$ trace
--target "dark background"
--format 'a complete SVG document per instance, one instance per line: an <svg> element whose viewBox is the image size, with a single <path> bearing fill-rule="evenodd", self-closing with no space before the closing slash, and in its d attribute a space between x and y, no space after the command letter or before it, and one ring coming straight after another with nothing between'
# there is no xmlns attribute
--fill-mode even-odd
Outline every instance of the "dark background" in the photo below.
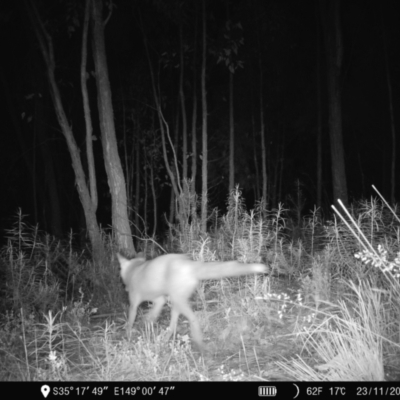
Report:
<svg viewBox="0 0 400 400"><path fill-rule="evenodd" d="M249 208L256 202L254 153L261 167L259 138L259 51L261 47L264 105L269 178L273 181L277 166L283 165L280 195L268 201L271 208L282 202L291 207L300 187L305 202L303 212L308 212L316 204L317 58L321 63L321 78L323 129L323 200L321 205L327 217L333 200L332 191L328 126L325 54L322 38L317 41L317 31L320 21L315 1L229 0L231 21L241 24L244 42L237 55L244 67L235 71L234 82L236 182L240 185ZM2 124L0 134L0 230L9 227L20 207L29 221L54 234L48 211L52 199L48 188L53 178L60 203L62 234L66 235L70 229L78 231L84 227L84 218L75 186L75 180L68 151L54 112L43 61L23 1L1 2L0 16L2 60L0 65L1 81L0 111ZM183 22L184 42L192 49L185 53L185 91L189 130L191 122L193 77L193 43L196 14L198 26L197 60L198 126L198 151L201 152L200 68L201 62L201 2L115 0L112 14L105 31L107 56L120 154L124 165L123 135L145 139L160 133L154 109L149 70L138 20L142 18L148 38L153 66L159 75L165 116L173 133L175 127L178 101L179 57L179 23ZM392 82L396 128L399 123L399 73L400 3L395 0L348 0L341 3L341 23L344 51L342 90L343 133L348 189L350 201L372 196L372 183L388 198L390 194L391 135L382 33L384 27ZM229 117L228 100L228 70L215 54L223 45L223 34L227 18L227 0L207 0L207 83L209 150L209 204L224 211L228 194ZM67 114L83 157L85 136L79 73L81 52L83 1L36 1L36 5L53 39L57 66L56 75ZM105 173L100 139L94 142L99 195L98 219L104 228L111 224L110 196ZM160 220L170 207L170 188L162 157L155 152L157 198ZM88 80L95 136L99 137L95 82L92 77ZM198 194L201 187L201 160L198 162ZM94 70L89 45L88 72ZM180 6L184 10L182 18L176 11ZM166 228L161 222L159 230Z"/></svg>

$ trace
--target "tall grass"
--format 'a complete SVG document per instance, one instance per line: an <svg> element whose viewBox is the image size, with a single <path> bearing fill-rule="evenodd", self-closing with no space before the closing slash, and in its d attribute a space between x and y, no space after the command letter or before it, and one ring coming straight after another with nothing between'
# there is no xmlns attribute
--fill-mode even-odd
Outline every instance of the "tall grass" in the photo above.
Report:
<svg viewBox="0 0 400 400"><path fill-rule="evenodd" d="M390 211L385 203L374 199L353 204L343 221L339 216L330 221L324 221L316 208L307 215L297 213L296 220L290 220L290 213L281 205L270 212L261 205L247 212L240 190L236 188L228 197L226 214L219 217L214 212L207 234L201 233L195 212L196 198L180 199L186 206L177 226L170 226L169 251L187 252L195 259L205 261L236 259L242 262L265 262L269 268L269 276L254 276L205 282L199 287L193 307L200 322L208 347L208 352L201 354L193 352L186 319L180 321L175 341L164 341L169 320L169 311L154 326L142 323L142 306L133 329L133 340L127 341L124 328L128 300L119 277L118 264L114 258L112 235L103 235L109 259L100 267L90 262L90 251L77 246L72 235L65 241L58 240L25 223L20 212L8 233L8 244L0 250L1 283L2 299L0 305L0 380L264 380L285 379L308 380L380 380L400 378L400 288L399 283L400 237L395 209ZM142 246L149 257L168 245L156 243L154 238L144 240L152 246Z"/></svg>
<svg viewBox="0 0 400 400"><path fill-rule="evenodd" d="M399 243L394 240L397 236L396 213L389 214L382 203L374 199L370 203L361 202L359 208L353 206L349 213L346 209L347 219L341 216L341 222L335 221L327 230L331 245L325 249L337 260L330 274L337 286L329 285L332 292L340 286L340 299L336 290L336 302L332 303L326 298L322 302L325 306L329 306L329 312L320 312L318 321L308 327L298 326L296 333L302 344L303 352L295 358L278 363L290 378L298 380L334 380L377 380L399 378L400 352L400 254L393 255L394 249L398 249ZM314 271L313 279L321 279ZM383 247L392 244L390 249ZM348 221L352 221L353 229Z"/></svg>

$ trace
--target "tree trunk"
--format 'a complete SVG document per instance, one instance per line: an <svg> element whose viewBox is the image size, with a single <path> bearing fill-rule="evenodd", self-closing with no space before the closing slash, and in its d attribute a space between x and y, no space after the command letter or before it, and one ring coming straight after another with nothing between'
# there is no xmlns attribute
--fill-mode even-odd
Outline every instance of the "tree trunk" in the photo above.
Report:
<svg viewBox="0 0 400 400"><path fill-rule="evenodd" d="M175 204L175 193L172 189L170 195L170 202L169 217L169 221L171 224L174 220L176 214L175 213L176 209Z"/></svg>
<svg viewBox="0 0 400 400"><path fill-rule="evenodd" d="M344 150L342 132L341 90L341 74L343 50L340 23L340 0L324 0L320 2L322 13L322 19L324 27L324 33L327 61L327 71L329 106L329 128L331 151L331 155L333 186L334 202L336 205L339 198L346 206L348 202L347 183L346 179Z"/></svg>
<svg viewBox="0 0 400 400"><path fill-rule="evenodd" d="M126 183L127 208L128 219L132 222L132 187L133 177L132 171L133 163L129 163L128 148L128 142L126 124L126 114L125 99L123 93L122 85L120 85L120 92L122 104L122 126L123 140L123 144L124 162L123 160L125 170L124 172ZM133 152L131 152L131 156L133 159Z"/></svg>
<svg viewBox="0 0 400 400"><path fill-rule="evenodd" d="M85 124L86 128L86 149L88 166L89 178L90 193L94 209L96 212L98 204L97 183L96 184L95 165L93 151L93 143L92 132L93 132L90 108L89 98L87 89L86 78L87 73L86 69L87 59L87 42L91 0L86 0L85 9L85 14L82 39L82 49L81 72L81 87L83 100Z"/></svg>
<svg viewBox="0 0 400 400"><path fill-rule="evenodd" d="M203 26L202 39L203 44L202 59L201 84L202 104L202 190L201 213L201 228L203 233L206 233L207 221L207 202L208 180L208 143L207 120L207 105L205 81L206 77L206 11L205 0L202 3L203 8L202 19Z"/></svg>
<svg viewBox="0 0 400 400"><path fill-rule="evenodd" d="M146 162L145 160L144 177L144 183L145 189L144 187L145 192L144 199L144 232L146 236L148 233L148 217L147 213L148 207L148 174Z"/></svg>
<svg viewBox="0 0 400 400"><path fill-rule="evenodd" d="M267 154L265 140L265 132L263 100L263 94L262 90L263 84L263 75L262 70L261 55L259 60L260 74L260 87L259 91L260 113L260 126L261 146L262 168L262 198L266 208L268 203L267 194Z"/></svg>
<svg viewBox="0 0 400 400"><path fill-rule="evenodd" d="M157 200L155 188L154 166L154 162L152 158L150 161L150 177L151 187L153 202L153 237L155 237L157 229Z"/></svg>
<svg viewBox="0 0 400 400"><path fill-rule="evenodd" d="M135 253L129 222L127 210L127 201L125 180L117 146L110 86L108 75L104 37L104 24L102 16L102 1L93 1L92 6L93 30L93 54L95 66L101 136L105 165L112 202L112 226L119 249L124 249L131 254Z"/></svg>
<svg viewBox="0 0 400 400"><path fill-rule="evenodd" d="M317 28L316 37L316 67L317 71L316 75L317 83L316 81L317 91L317 155L317 207L321 207L322 203L322 107L321 84L321 74L320 51L320 27L319 20L320 19L316 18L316 24ZM316 16L318 17L317 9L318 5L316 1Z"/></svg>
<svg viewBox="0 0 400 400"><path fill-rule="evenodd" d="M266 208L268 204L267 193L267 183L268 185L267 176L267 155L265 139L265 132L263 96L263 80L262 57L261 55L262 53L260 35L260 28L258 23L256 28L257 32L258 58L260 79L259 88L260 117L260 125L261 147L261 152L262 166L261 170L262 176L262 200L264 203L264 208Z"/></svg>
<svg viewBox="0 0 400 400"><path fill-rule="evenodd" d="M68 148L72 161L72 166L75 173L77 190L83 207L88 232L92 247L94 261L98 264L102 264L104 257L104 250L99 227L97 222L96 213L91 199L89 190L86 184L86 179L82 164L80 157L80 152L75 140L72 130L69 124L62 104L61 97L54 73L55 67L54 53L52 39L48 34L33 3L28 3L28 13L44 59L52 98L56 114L62 133L66 140Z"/></svg>
<svg viewBox="0 0 400 400"><path fill-rule="evenodd" d="M170 144L175 155L178 151L179 145L178 143L179 141L179 137L180 119L179 121L180 113L180 95L179 93L176 105L176 112L175 123L173 123L174 127L174 132L173 143L170 139ZM175 191L171 190L170 205L170 213L169 220L171 224L177 216L179 220L182 216L180 207L176 208L175 203L177 200L179 203L180 196L176 196ZM179 172L178 171L177 162L176 165L175 171ZM173 174L174 168L170 167ZM179 184L179 173L177 179ZM179 191L182 193L182 190ZM176 162L176 157L175 160Z"/></svg>
<svg viewBox="0 0 400 400"><path fill-rule="evenodd" d="M254 87L254 82L252 78L250 89L251 89L251 120L252 132L253 150L253 154L255 173L255 185L254 189L255 193L255 201L259 201L261 196L260 191L260 182L259 163L257 153L258 153L259 145L257 142L258 140L256 132L257 132L256 128L255 117L255 110ZM255 75L254 72L254 65L250 63L250 74L253 79Z"/></svg>
<svg viewBox="0 0 400 400"><path fill-rule="evenodd" d="M254 110L252 107L252 134L253 142L254 162L256 179L255 190L255 199L258 200L260 199L260 187L259 182L260 182L258 161L257 152L259 148L256 138L256 130L255 123Z"/></svg>
<svg viewBox="0 0 400 400"><path fill-rule="evenodd" d="M282 187L284 171L285 150L285 144L286 138L285 129L282 141L280 158L279 163L280 167L279 178L279 186L278 191L277 204L274 206L278 206L281 201L282 197Z"/></svg>
<svg viewBox="0 0 400 400"><path fill-rule="evenodd" d="M140 190L141 186L140 185L140 178L141 174L140 167L140 148L141 144L139 139L139 135L140 129L137 129L136 140L136 162L135 173L136 177L135 182L135 218L134 216L136 234L140 236L140 230L139 221L140 209L139 211L140 205L141 192Z"/></svg>
<svg viewBox="0 0 400 400"><path fill-rule="evenodd" d="M233 95L233 76L234 76L233 72L229 72L229 123L230 127L229 132L230 132L229 139L229 190L230 193L234 188L235 167L234 160L234 118Z"/></svg>
<svg viewBox="0 0 400 400"><path fill-rule="evenodd" d="M196 6L195 13L194 41L193 60L193 101L192 124L192 138L192 155L191 178L191 193L193 197L196 192L196 186L197 164L197 83L197 70L196 66L197 58L197 12L198 8ZM193 210L192 212L196 213L197 210ZM198 4L195 2L195 6Z"/></svg>
<svg viewBox="0 0 400 400"><path fill-rule="evenodd" d="M194 87L193 109L192 120L192 156L191 179L191 188L192 194L195 194L196 190L197 163L197 129L196 131L197 125L197 98L196 87Z"/></svg>
<svg viewBox="0 0 400 400"><path fill-rule="evenodd" d="M180 24L180 76L179 89L181 109L182 119L182 164L183 168L182 175L182 180L187 180L188 176L187 155L187 121L185 101L185 97L183 88L184 70L184 50L182 34L182 21Z"/></svg>
<svg viewBox="0 0 400 400"><path fill-rule="evenodd" d="M392 141L391 170L391 197L390 195L392 205L396 204L395 203L396 183L396 131L394 113L393 102L392 85L388 59L388 52L387 47L385 27L383 17L383 11L381 6L381 13L382 35L384 55L385 66L386 80L388 92L388 100L390 120L391 134Z"/></svg>
<svg viewBox="0 0 400 400"><path fill-rule="evenodd" d="M144 45L148 62L152 85L152 89L158 117L160 127L163 156L164 161L167 172L170 179L174 194L178 199L182 190L180 182L180 175L178 167L178 163L175 150L171 139L169 131L169 127L165 119L162 111L160 97L157 91L157 86L149 52L147 41L143 25L140 19L140 25L143 35ZM166 136L170 144L173 153L173 157L175 169L175 174L173 171L169 163L166 145Z"/></svg>
<svg viewBox="0 0 400 400"><path fill-rule="evenodd" d="M234 152L234 118L233 83L234 72L228 68L229 72L229 193L234 190L235 180L235 175ZM227 15L227 21L230 21L230 15L229 0L226 1ZM231 41L231 37L232 27L230 27L229 32L229 41ZM231 64L232 68L234 68L234 63Z"/></svg>

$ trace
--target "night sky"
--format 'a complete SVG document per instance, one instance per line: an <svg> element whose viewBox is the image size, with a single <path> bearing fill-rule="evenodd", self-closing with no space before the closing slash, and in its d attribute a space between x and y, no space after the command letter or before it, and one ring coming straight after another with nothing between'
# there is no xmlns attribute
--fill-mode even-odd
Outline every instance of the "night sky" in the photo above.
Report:
<svg viewBox="0 0 400 400"><path fill-rule="evenodd" d="M269 187L270 191L269 207L274 208L279 201L291 208L299 184L305 201L304 212L308 212L316 202L317 162L317 62L321 68L323 179L322 207L327 216L333 200L328 124L328 101L325 52L320 16L314 0L206 0L207 46L207 77L209 172L209 205L224 211L228 195L229 115L229 71L223 62L218 63L218 53L225 47L224 36L229 8L230 20L239 27L232 31L236 39L244 39L236 56L243 66L234 73L235 162L235 181L240 185L248 207L252 208L257 198L256 161L261 172L260 137L260 64L262 69ZM139 21L143 21L153 67L159 80L164 115L169 125L172 138L178 133L178 158L181 146L181 118L177 112L179 89L179 26L183 31L185 67L184 85L190 149L194 78L193 66L195 65L198 103L197 135L199 152L197 182L198 194L201 190L201 109L200 86L201 48L201 1L115 0L112 14L105 29L106 47L119 151L124 168L132 163L136 142L141 142L141 207L139 211L143 216L146 185L143 160L153 161L160 230L165 229L163 213L169 213L171 188L159 147L160 133L154 106L149 69ZM0 136L0 235L12 223L19 208L29 217L25 220L53 234L48 205L58 199L63 235L71 229L77 232L84 226L83 214L76 189L70 156L54 111L43 60L23 1L9 1L0 4L1 47L2 51L0 108L2 125ZM383 43L387 45L387 64L390 74L396 130L400 131L400 2L395 0L348 0L341 3L341 25L344 52L341 91L346 174L350 201L372 196L372 183L389 199L390 193L390 170L392 147L387 77ZM65 109L83 158L85 154L85 130L80 83L83 1L34 0L54 44L57 80ZM92 75L88 80L94 135L99 139L94 142L99 195L98 220L106 228L111 220L111 203L103 161L98 120L96 85ZM152 224L152 196L148 185L148 225ZM94 69L89 39L88 74ZM397 160L396 179L400 180L400 160ZM400 185L397 185L396 198L400 197ZM197 43L193 45L197 25ZM104 19L109 12L104 6ZM195 47L197 62L193 62ZM130 186L136 185L131 176Z"/></svg>

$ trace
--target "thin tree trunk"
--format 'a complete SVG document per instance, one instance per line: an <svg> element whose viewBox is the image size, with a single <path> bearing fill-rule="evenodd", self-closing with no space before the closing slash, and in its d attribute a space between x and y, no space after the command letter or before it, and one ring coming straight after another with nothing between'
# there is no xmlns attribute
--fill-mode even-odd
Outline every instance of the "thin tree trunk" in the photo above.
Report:
<svg viewBox="0 0 400 400"><path fill-rule="evenodd" d="M178 149L179 129L180 125L179 121L180 121L179 117L180 113L180 96L179 94L178 98L176 110L176 114L174 128L175 126L174 133L174 141L172 145L175 153ZM175 192L171 190L170 204L170 212L169 221L172 223L175 217L176 216L177 216L178 220L181 216L180 209L176 210L175 203L177 199L179 202L179 198L175 196ZM183 193L182 191L179 193ZM176 215L176 211L178 214Z"/></svg>
<svg viewBox="0 0 400 400"><path fill-rule="evenodd" d="M194 39L193 62L193 101L192 124L192 153L191 182L191 188L192 196L194 196L196 191L197 160L197 104L197 70L196 66L197 58L197 13L197 7L196 6L195 15L195 22ZM195 1L195 6L197 5L197 1ZM196 212L196 209L191 212Z"/></svg>
<svg viewBox="0 0 400 400"><path fill-rule="evenodd" d="M388 92L389 113L390 117L391 135L392 140L391 171L391 202L393 206L395 204L396 186L396 132L393 102L392 86L390 70L389 66L387 45L385 29L382 6L381 9L381 13L382 35L384 55L385 65L386 80Z"/></svg>
<svg viewBox="0 0 400 400"><path fill-rule="evenodd" d="M261 56L259 60L260 74L260 89L259 93L260 109L260 127L261 145L262 167L262 198L266 208L268 204L267 193L267 154L265 140L265 130L264 117L263 98L263 94L262 90L263 84L263 77L261 61Z"/></svg>
<svg viewBox="0 0 400 400"><path fill-rule="evenodd" d="M155 188L154 177L154 166L153 164L154 162L152 158L150 161L150 178L152 194L153 202L153 219L154 217L153 226L153 238L156 234L157 228L157 200Z"/></svg>
<svg viewBox="0 0 400 400"><path fill-rule="evenodd" d="M329 103L329 127L331 151L334 202L336 205L339 198L346 206L348 204L347 183L346 179L344 150L342 128L341 91L341 74L343 50L340 23L340 0L324 0L320 2L324 27L324 33L327 61L327 72Z"/></svg>
<svg viewBox="0 0 400 400"><path fill-rule="evenodd" d="M140 150L141 143L140 145L139 135L140 129L137 129L136 138L136 171L135 169L136 176L135 185L136 183L135 190L135 227L137 235L141 234L140 233L139 219L140 211L139 209L140 205L141 192L140 191L140 179L141 175L140 166Z"/></svg>
<svg viewBox="0 0 400 400"><path fill-rule="evenodd" d="M81 86L83 101L85 125L86 129L86 151L88 167L90 193L94 209L96 212L98 205L98 199L94 157L93 152L93 143L92 132L93 132L90 107L87 85L87 73L86 69L87 59L87 42L90 13L91 0L86 0L85 5L85 13L82 39L81 66Z"/></svg>
<svg viewBox="0 0 400 400"><path fill-rule="evenodd" d="M229 138L230 138L229 143L229 193L234 189L235 180L234 182L235 175L234 152L234 108L233 103L234 105L233 98L234 97L233 90L233 76L234 76L233 72L229 72L229 120L230 130L229 128L230 133Z"/></svg>
<svg viewBox="0 0 400 400"><path fill-rule="evenodd" d="M279 158L279 178L278 197L276 207L281 202L282 196L282 190L283 174L285 163L285 154L286 134L286 126L284 123L283 126L282 131L283 129L282 137L282 141L280 153Z"/></svg>
<svg viewBox="0 0 400 400"><path fill-rule="evenodd" d="M257 155L259 147L257 141L256 134L255 113L255 109L254 90L253 79L251 85L251 116L252 134L253 144L254 164L256 177L255 190L255 200L260 201L260 177L258 159ZM254 77L254 68L253 64L250 65L251 71L251 76Z"/></svg>
<svg viewBox="0 0 400 400"><path fill-rule="evenodd" d="M322 203L322 105L321 82L321 74L320 51L320 24L317 11L318 7L317 1L315 4L316 14L317 18L316 19L317 32L316 37L316 75L317 83L316 81L317 91L317 207L321 207Z"/></svg>
<svg viewBox="0 0 400 400"><path fill-rule="evenodd" d="M144 206L144 230L145 234L148 234L148 210L148 176L147 165L145 165L144 172L144 183L145 187Z"/></svg>
<svg viewBox="0 0 400 400"><path fill-rule="evenodd" d="M280 175L279 181L278 198L278 202L277 206L281 201L282 197L282 187L284 170L285 142L285 134L284 132L281 149L280 162L279 161L280 166L280 170L279 177Z"/></svg>
<svg viewBox="0 0 400 400"><path fill-rule="evenodd" d="M264 207L266 208L268 204L267 193L267 183L268 185L267 176L267 155L265 139L265 132L263 96L263 74L261 54L260 28L257 23L257 29L258 59L260 79L259 90L260 116L260 126L261 146L262 168L262 199L264 203Z"/></svg>
<svg viewBox="0 0 400 400"><path fill-rule="evenodd" d="M173 223L175 216L175 193L172 189L170 195L170 205L169 218L169 222Z"/></svg>
<svg viewBox="0 0 400 400"><path fill-rule="evenodd" d="M255 199L258 200L260 199L260 186L259 182L260 178L258 160L257 153L257 149L259 148L256 142L256 131L255 124L254 111L252 108L252 128L253 148L254 160L256 179L255 192L256 194Z"/></svg>
<svg viewBox="0 0 400 400"><path fill-rule="evenodd" d="M135 253L129 222L127 210L127 200L125 179L118 151L115 129L113 110L111 95L111 89L108 76L108 71L104 38L104 23L102 15L102 1L93 1L92 6L93 30L93 54L96 74L96 78L100 124L103 152L105 163L105 167L111 194L112 204L112 224L118 247L124 249L131 254Z"/></svg>
<svg viewBox="0 0 400 400"><path fill-rule="evenodd" d="M128 142L126 132L126 116L125 99L124 99L122 87L120 85L121 91L122 115L122 125L123 141L124 163L125 170L124 174L126 179L127 206L128 219L131 221L132 213L132 195L131 197L132 191L132 177L130 173L130 166L134 165L129 163L128 154Z"/></svg>
<svg viewBox="0 0 400 400"><path fill-rule="evenodd" d="M183 88L184 72L184 50L182 32L182 21L180 24L180 75L179 90L181 107L182 121L182 167L183 165L182 178L183 180L187 180L188 176L187 153L187 121L185 101L185 97Z"/></svg>
<svg viewBox="0 0 400 400"><path fill-rule="evenodd" d="M277 142L276 151L276 158L274 163L273 161L270 169L272 173L273 170L274 175L270 174L270 178L271 190L269 191L271 200L271 207L275 208L275 207L277 203L278 188L278 184L280 165L279 161L280 155L280 148L279 141Z"/></svg>
<svg viewBox="0 0 400 400"><path fill-rule="evenodd" d="M195 193L197 170L197 131L196 127L197 123L197 99L196 88L194 88L193 110L192 119L192 158L191 177L192 183L191 187L192 193L193 195Z"/></svg>
<svg viewBox="0 0 400 400"><path fill-rule="evenodd" d="M37 163L36 158L37 138L37 133L35 129L33 132L33 139L32 148L33 146L32 158L33 176L37 177ZM34 217L34 221L38 222L38 216L37 185L37 181L36 178L33 182L33 203Z"/></svg>
<svg viewBox="0 0 400 400"><path fill-rule="evenodd" d="M202 58L201 85L202 103L202 190L201 213L201 228L203 233L206 233L207 221L207 203L208 181L208 143L207 120L207 109L206 88L205 84L206 74L206 9L205 0L202 1L203 8L202 17L202 23L203 27L202 38L203 45Z"/></svg>
<svg viewBox="0 0 400 400"><path fill-rule="evenodd" d="M176 153L172 144L169 132L169 127L167 123L164 118L161 107L159 95L157 93L157 87L154 74L153 67L151 61L146 37L143 26L142 21L140 21L142 30L145 49L148 62L152 85L153 94L160 126L162 147L163 151L163 156L166 169L171 182L172 187L175 195L178 199L182 190L180 182L180 177L177 160ZM166 144L166 135L168 139L172 149L175 168L175 175L170 166L168 159ZM176 173L177 178L178 179L174 178Z"/></svg>
<svg viewBox="0 0 400 400"><path fill-rule="evenodd" d="M39 47L41 51L45 62L46 70L50 86L50 91L53 101L56 114L62 133L66 140L76 178L76 185L85 216L86 224L89 236L92 246L94 261L101 265L104 259L103 255L104 249L102 243L101 235L89 190L86 184L86 179L80 157L80 152L73 135L72 129L69 124L62 104L61 97L58 86L55 79L55 65L53 45L51 37L47 33L33 2L27 3L29 9L28 13L31 20L34 31L39 43Z"/></svg>
<svg viewBox="0 0 400 400"><path fill-rule="evenodd" d="M234 190L235 182L235 175L234 152L234 92L233 82L234 78L234 73L228 67L229 79L229 193ZM227 0L226 4L227 10L227 20L230 21L230 17L229 0ZM232 26L229 30L229 41L231 38Z"/></svg>

